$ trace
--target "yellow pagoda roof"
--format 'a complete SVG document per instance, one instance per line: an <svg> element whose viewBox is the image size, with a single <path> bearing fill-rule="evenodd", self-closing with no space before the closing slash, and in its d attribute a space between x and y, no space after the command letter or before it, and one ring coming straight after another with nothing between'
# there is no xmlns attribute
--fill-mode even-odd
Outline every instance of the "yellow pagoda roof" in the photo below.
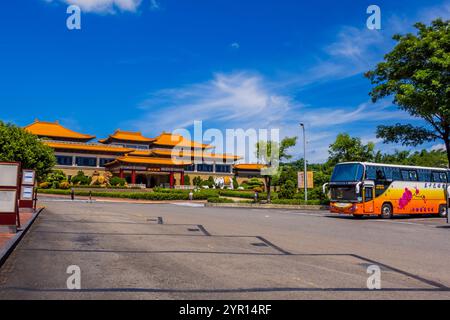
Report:
<svg viewBox="0 0 450 320"><path fill-rule="evenodd" d="M99 142L104 143L105 143L112 140L129 141L134 142L153 142L155 139L144 137L141 132L123 131L119 129L118 129L111 135L109 135L109 137L105 139L99 140Z"/></svg>
<svg viewBox="0 0 450 320"><path fill-rule="evenodd" d="M108 146L97 144L75 143L58 142L52 141L44 141L45 144L54 149L61 149L81 151L88 151L103 152L121 154L125 154L133 151L133 149L125 148L117 146Z"/></svg>
<svg viewBox="0 0 450 320"><path fill-rule="evenodd" d="M142 157L130 156L126 155L126 156L119 157L114 161L108 164L118 163L117 162L132 164L140 164L161 165L181 166L193 164L189 161L177 161L175 162L171 159L166 158L148 157Z"/></svg>
<svg viewBox="0 0 450 320"><path fill-rule="evenodd" d="M267 168L269 166L262 164L238 164L234 166L235 169L242 170L259 170Z"/></svg>
<svg viewBox="0 0 450 320"><path fill-rule="evenodd" d="M29 132L37 136L42 137L57 138L70 139L82 141L87 141L91 140L95 138L95 136L83 134L73 131L64 127L57 122L46 122L35 120L35 122L25 127L24 129Z"/></svg>
<svg viewBox="0 0 450 320"><path fill-rule="evenodd" d="M215 154L199 150L198 152L179 150L171 151L173 150L152 150L150 152L156 155L163 156L170 156L174 155L176 157L192 157L196 158L213 159L218 159L222 160L225 159L230 159L235 161L241 158L241 157L233 155L225 154Z"/></svg>
<svg viewBox="0 0 450 320"><path fill-rule="evenodd" d="M165 146L171 146L176 147L174 146L182 147L201 148L203 149L208 148L212 148L210 145L198 143L185 138L183 136L164 132L159 136L157 137L153 143L156 145Z"/></svg>

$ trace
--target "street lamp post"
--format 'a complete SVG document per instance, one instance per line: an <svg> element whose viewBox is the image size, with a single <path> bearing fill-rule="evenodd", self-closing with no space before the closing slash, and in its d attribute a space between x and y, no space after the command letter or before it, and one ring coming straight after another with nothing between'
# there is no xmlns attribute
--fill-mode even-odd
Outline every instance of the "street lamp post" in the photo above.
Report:
<svg viewBox="0 0 450 320"><path fill-rule="evenodd" d="M302 127L303 131L303 140L304 148L304 190L305 200L305 204L307 204L308 198L307 191L308 193L307 186L307 170L306 151L306 138L305 127L304 123L301 123L300 126Z"/></svg>

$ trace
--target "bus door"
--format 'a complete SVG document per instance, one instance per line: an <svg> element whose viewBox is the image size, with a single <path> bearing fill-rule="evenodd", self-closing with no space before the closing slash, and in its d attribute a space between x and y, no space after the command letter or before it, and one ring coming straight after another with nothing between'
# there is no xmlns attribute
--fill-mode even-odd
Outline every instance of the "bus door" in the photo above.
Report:
<svg viewBox="0 0 450 320"><path fill-rule="evenodd" d="M363 192L364 198L363 197L364 205L364 213L374 213L374 186L364 186Z"/></svg>

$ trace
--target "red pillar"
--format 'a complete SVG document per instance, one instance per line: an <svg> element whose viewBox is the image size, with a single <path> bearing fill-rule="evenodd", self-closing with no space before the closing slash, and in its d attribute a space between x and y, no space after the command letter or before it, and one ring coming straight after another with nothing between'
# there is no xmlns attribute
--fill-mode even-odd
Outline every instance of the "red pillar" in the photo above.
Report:
<svg viewBox="0 0 450 320"><path fill-rule="evenodd" d="M132 170L131 177L131 182L132 184L136 184L136 171L134 170Z"/></svg>
<svg viewBox="0 0 450 320"><path fill-rule="evenodd" d="M181 174L180 182L181 186L184 186L185 182L185 178L184 171L182 171Z"/></svg>
<svg viewBox="0 0 450 320"><path fill-rule="evenodd" d="M170 172L170 188L173 189L174 187L174 173L172 172Z"/></svg>
<svg viewBox="0 0 450 320"><path fill-rule="evenodd" d="M120 169L119 177L122 179L124 179L125 175L124 177L124 170L122 169Z"/></svg>

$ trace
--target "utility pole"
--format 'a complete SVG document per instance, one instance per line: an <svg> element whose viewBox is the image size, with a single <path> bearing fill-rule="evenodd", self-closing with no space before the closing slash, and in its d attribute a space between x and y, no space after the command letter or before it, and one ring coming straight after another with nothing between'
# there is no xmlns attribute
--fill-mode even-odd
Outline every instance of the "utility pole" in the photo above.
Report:
<svg viewBox="0 0 450 320"><path fill-rule="evenodd" d="M308 194L307 185L307 181L308 183L307 176L307 169L306 150L306 138L305 125L306 124L302 123L299 125L302 127L303 131L303 135L304 153L304 190L305 200L305 204L307 204L308 198L307 192Z"/></svg>

